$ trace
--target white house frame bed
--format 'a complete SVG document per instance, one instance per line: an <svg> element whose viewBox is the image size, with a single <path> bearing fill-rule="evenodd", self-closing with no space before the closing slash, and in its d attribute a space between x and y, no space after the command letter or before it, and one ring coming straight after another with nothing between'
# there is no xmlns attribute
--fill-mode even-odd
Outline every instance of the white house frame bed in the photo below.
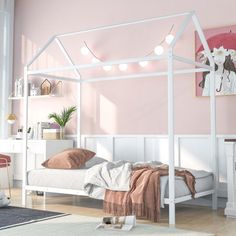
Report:
<svg viewBox="0 0 236 236"><path fill-rule="evenodd" d="M24 68L24 114L23 157L22 205L26 206L26 193L30 190L80 195L86 195L85 192L73 189L51 188L46 187L30 186L27 182L27 149L28 143L26 130L28 130L28 96L27 91L28 77L32 75L36 75L68 81L78 82L78 97L80 98L81 88L80 83L89 83L108 80L138 79L139 78L150 77L167 76L168 80L168 133L169 155L169 198L165 198L165 204L169 204L169 224L175 224L175 204L181 202L191 199L191 195L177 198L175 196L174 155L174 103L173 84L174 74L181 74L209 71L211 78L210 98L211 142L211 158L213 163L214 185L213 189L207 191L196 193L196 198L212 194L213 198L212 205L213 209L217 209L217 191L216 193L218 182L218 164L216 152L216 118L215 97L214 66L214 62L209 49L208 45L201 28L197 17L193 11L184 13L160 17L150 18L136 21L113 25L106 26L70 33L61 34L53 36L39 51L29 62ZM160 56L149 56L138 58L127 58L122 60L102 62L91 64L84 64L76 65L73 61L60 40L63 37L67 37L75 35L81 35L90 32L107 30L120 27L127 27L133 25L156 21L180 16L184 16L184 19L173 40L169 46L167 54ZM168 68L166 72L144 73L109 77L89 78L85 80L80 77L79 69L86 69L110 65L115 65L123 63L128 64L143 61L154 61L161 60L166 58L168 62ZM186 28L190 22L192 22L198 34L207 56L210 62L209 66L190 59L178 56L173 53L174 48L181 35L185 32ZM29 70L30 65L46 50L49 45L54 42L56 42L71 66L36 70ZM72 69L76 74L77 78L63 77L47 74L49 73L59 71L67 71ZM174 70L173 65L174 60L195 66L195 68L189 69ZM78 108L77 133L77 144L79 147L81 142L80 121L80 99L79 100Z"/></svg>

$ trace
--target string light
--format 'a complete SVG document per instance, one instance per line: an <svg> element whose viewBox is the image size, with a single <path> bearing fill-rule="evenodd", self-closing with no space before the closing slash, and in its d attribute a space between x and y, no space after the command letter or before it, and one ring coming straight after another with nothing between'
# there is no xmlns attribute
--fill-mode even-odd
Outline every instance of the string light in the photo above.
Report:
<svg viewBox="0 0 236 236"><path fill-rule="evenodd" d="M126 64L119 64L119 66L118 66L120 71L126 71L128 69L128 65Z"/></svg>
<svg viewBox="0 0 236 236"><path fill-rule="evenodd" d="M89 51L90 51L87 47L83 46L80 50L81 54L84 55L88 55Z"/></svg>
<svg viewBox="0 0 236 236"><path fill-rule="evenodd" d="M165 38L162 40L160 42L154 49L154 50L149 53L145 55L145 57L149 56L154 53L155 54L159 56L163 54L164 52L164 47L161 45L165 42L170 45L174 38L174 35L172 34L171 33L174 27L174 23L171 27L171 28ZM84 42L85 46L83 46L80 50L83 55L87 55L90 52L93 57L92 59L92 63L96 63L103 62L100 58L95 55L93 51L89 48L85 41ZM125 71L128 69L128 65L126 64L119 64L118 67L120 71ZM145 67L148 65L148 61L141 61L138 63L140 67ZM112 66L110 65L105 65L107 66L103 66L103 70L106 71L110 71L112 70Z"/></svg>
<svg viewBox="0 0 236 236"><path fill-rule="evenodd" d="M106 71L111 71L112 67L111 65L105 65L107 66L103 66L103 70Z"/></svg>
<svg viewBox="0 0 236 236"><path fill-rule="evenodd" d="M168 34L165 38L165 40L167 44L171 44L172 40L173 42L174 36L175 35L169 34Z"/></svg>
<svg viewBox="0 0 236 236"><path fill-rule="evenodd" d="M171 42L174 38L174 37L171 33L174 27L174 24L173 24L170 29L166 37L164 38L166 39L161 40L159 44L154 48L154 50L147 54L145 55L148 56L154 53L159 56L163 54L164 52L164 47L161 45L165 42L169 44L171 43Z"/></svg>
<svg viewBox="0 0 236 236"><path fill-rule="evenodd" d="M141 67L146 67L148 65L148 61L140 61L139 64Z"/></svg>
<svg viewBox="0 0 236 236"><path fill-rule="evenodd" d="M154 52L156 55L160 55L163 54L164 50L163 46L159 45L154 48Z"/></svg>
<svg viewBox="0 0 236 236"><path fill-rule="evenodd" d="M94 57L93 59L92 57L92 63L99 63L101 61L99 59Z"/></svg>

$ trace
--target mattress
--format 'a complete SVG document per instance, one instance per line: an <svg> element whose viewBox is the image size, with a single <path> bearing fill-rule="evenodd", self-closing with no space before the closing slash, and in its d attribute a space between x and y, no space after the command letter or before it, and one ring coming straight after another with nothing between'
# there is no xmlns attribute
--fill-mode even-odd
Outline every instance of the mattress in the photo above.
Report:
<svg viewBox="0 0 236 236"><path fill-rule="evenodd" d="M213 175L209 175L201 178L196 178L196 180L195 189L197 193L202 192L213 189ZM175 196L178 197L186 196L191 194L188 188L183 179L175 179ZM164 197L167 198L169 197L169 189L168 182L165 190L165 194Z"/></svg>
<svg viewBox="0 0 236 236"><path fill-rule="evenodd" d="M83 190L84 181L86 170L87 169L54 169L42 168L40 169L35 169L28 172L28 184L33 186L44 187L50 187L68 189Z"/></svg>
<svg viewBox="0 0 236 236"><path fill-rule="evenodd" d="M52 187L65 189L84 190L83 188L86 171L86 169L72 169L68 170L64 169L51 169L44 168L32 170L28 172L28 184L33 186L48 187ZM195 186L196 192L201 192L209 190L213 188L213 176L210 172L202 171L190 170L196 179L196 184ZM175 193L176 197L180 197L185 196L191 194L187 186L184 181L182 177L175 177ZM161 190L162 197L168 197L169 193L168 190L168 176L162 176L161 179L161 186L164 186Z"/></svg>

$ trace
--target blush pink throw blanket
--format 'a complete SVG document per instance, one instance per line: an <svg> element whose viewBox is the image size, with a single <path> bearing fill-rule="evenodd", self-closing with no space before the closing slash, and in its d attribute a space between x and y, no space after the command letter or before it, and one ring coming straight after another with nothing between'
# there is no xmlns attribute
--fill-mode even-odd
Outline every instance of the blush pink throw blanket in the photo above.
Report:
<svg viewBox="0 0 236 236"><path fill-rule="evenodd" d="M123 191L118 191L106 190L105 197L103 204L103 208L105 212L117 216L134 214L138 217L143 217L154 222L158 222L160 218L160 177L168 174L168 165L162 165L157 167L145 166L137 167L133 169L130 183L131 187L129 191L125 192ZM195 178L189 171L185 170L175 170L175 176L182 176L189 189L191 194L193 198L195 194Z"/></svg>

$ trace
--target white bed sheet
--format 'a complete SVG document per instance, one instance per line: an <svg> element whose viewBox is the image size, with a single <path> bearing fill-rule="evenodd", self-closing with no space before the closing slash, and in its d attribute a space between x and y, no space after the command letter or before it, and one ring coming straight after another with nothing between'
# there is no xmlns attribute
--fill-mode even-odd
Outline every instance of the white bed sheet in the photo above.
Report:
<svg viewBox="0 0 236 236"><path fill-rule="evenodd" d="M72 170L72 169L68 170L64 169L52 169L43 168L39 169L32 170L28 172L28 184L34 186L43 187L47 187L78 190L84 190L83 185L84 187L84 182L86 171L86 169L76 169ZM213 176L210 172L202 171L198 171L194 170L193 173L196 179L196 184L195 186L196 192L201 192L209 190L213 188ZM191 194L187 186L184 181L181 177L175 177L175 196L180 197L185 196ZM167 181L165 190L161 189L162 197L167 198L169 194L168 183L168 176L161 177L161 181ZM98 195L98 199L103 199L103 193L100 194L102 195Z"/></svg>

